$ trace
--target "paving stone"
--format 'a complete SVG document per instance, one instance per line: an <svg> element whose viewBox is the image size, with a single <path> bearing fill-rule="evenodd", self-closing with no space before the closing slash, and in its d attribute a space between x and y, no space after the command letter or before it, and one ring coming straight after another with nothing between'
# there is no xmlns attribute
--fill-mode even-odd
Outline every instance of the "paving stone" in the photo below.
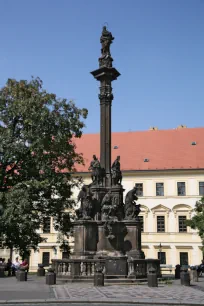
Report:
<svg viewBox="0 0 204 306"><path fill-rule="evenodd" d="M45 278L39 278L32 276L30 276L27 282L19 282L14 278L8 278L0 279L0 305L2 306L7 300L7 306L9 303L24 304L30 302L38 301L38 306L40 301L47 301L51 306L51 302L57 305L57 301L62 302L84 302L82 303L91 302L98 303L102 302L111 303L115 302L127 304L128 302L133 303L145 303L145 306L149 304L171 305L175 304L186 305L192 304L197 305L204 305L204 278L197 283L189 287L181 286L178 280L171 285L159 285L159 287L151 288L146 285L137 285L133 284L129 285L109 285L102 287L95 287L91 284L83 283L69 283L51 286L47 286L45 283Z"/></svg>

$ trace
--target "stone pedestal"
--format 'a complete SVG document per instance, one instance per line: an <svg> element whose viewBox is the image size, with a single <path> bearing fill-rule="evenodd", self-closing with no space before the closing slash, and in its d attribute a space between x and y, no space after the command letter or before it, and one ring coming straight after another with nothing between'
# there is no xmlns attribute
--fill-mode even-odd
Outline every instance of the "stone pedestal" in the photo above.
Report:
<svg viewBox="0 0 204 306"><path fill-rule="evenodd" d="M43 266L39 266L37 272L37 276L41 277L45 276L45 270Z"/></svg>
<svg viewBox="0 0 204 306"><path fill-rule="evenodd" d="M104 274L101 272L95 272L94 277L94 286L104 286Z"/></svg>
<svg viewBox="0 0 204 306"><path fill-rule="evenodd" d="M18 275L17 280L20 281L27 281L27 272L24 270L20 270L18 273Z"/></svg>
<svg viewBox="0 0 204 306"><path fill-rule="evenodd" d="M147 267L147 273L153 269L155 269L157 276L157 277L161 277L162 276L161 273L160 264L160 260L158 259L145 259L145 260Z"/></svg>
<svg viewBox="0 0 204 306"><path fill-rule="evenodd" d="M190 286L190 276L188 271L186 270L182 270L180 276L181 281L181 285L186 286Z"/></svg>
<svg viewBox="0 0 204 306"><path fill-rule="evenodd" d="M141 224L139 220L135 220L137 221L125 221L126 226L127 230L127 234L125 238L125 242L124 242L127 254L129 259L145 259L145 257L144 253L141 248Z"/></svg>
<svg viewBox="0 0 204 306"><path fill-rule="evenodd" d="M74 238L75 242L74 247L74 252L72 256L73 259L78 258L85 259L103 256L121 257L127 254L129 259L144 259L145 257L143 252L141 249L141 226L139 221L117 221L103 220L99 221L91 220L80 220L75 222L74 223ZM108 226L110 230L107 230Z"/></svg>
<svg viewBox="0 0 204 306"><path fill-rule="evenodd" d="M100 221L102 222L98 222L98 234L99 240L97 246L97 256L103 256L101 257L108 256L121 256L125 254L124 251L124 237L126 233L127 230L123 222L117 222L109 223L110 228L111 226L112 237L110 237L110 232L107 231L106 226L106 222L104 221Z"/></svg>
<svg viewBox="0 0 204 306"><path fill-rule="evenodd" d="M152 268L153 269L150 269L147 276L148 282L148 287L158 287L158 283L157 278L156 270Z"/></svg>
<svg viewBox="0 0 204 306"><path fill-rule="evenodd" d="M46 275L46 284L49 285L55 285L56 283L56 273L52 272L48 272Z"/></svg>
<svg viewBox="0 0 204 306"><path fill-rule="evenodd" d="M194 282L198 282L198 275L197 270L190 270L189 274L190 272L190 281Z"/></svg>
<svg viewBox="0 0 204 306"><path fill-rule="evenodd" d="M93 257L96 253L97 249L98 237L98 229L97 222L93 220L81 220L74 222L74 242L75 240L74 248L74 252L72 256L72 258L93 258Z"/></svg>

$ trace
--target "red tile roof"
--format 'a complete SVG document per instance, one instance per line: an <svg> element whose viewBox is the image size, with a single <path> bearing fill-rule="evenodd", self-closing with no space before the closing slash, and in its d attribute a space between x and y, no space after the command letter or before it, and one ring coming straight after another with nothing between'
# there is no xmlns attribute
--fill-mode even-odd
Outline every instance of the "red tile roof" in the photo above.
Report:
<svg viewBox="0 0 204 306"><path fill-rule="evenodd" d="M191 169L204 168L204 128L180 128L182 129L162 130L154 130L131 132L122 132L112 133L112 162L118 154L121 158L121 170L142 170L187 169ZM82 153L85 161L85 166L79 165L77 167L77 171L82 172L87 172L93 153L100 159L100 134L84 134L81 139L76 139L77 152ZM143 162L146 157L150 162ZM191 142L196 142L196 145L192 145ZM114 149L114 145L118 147L118 149Z"/></svg>

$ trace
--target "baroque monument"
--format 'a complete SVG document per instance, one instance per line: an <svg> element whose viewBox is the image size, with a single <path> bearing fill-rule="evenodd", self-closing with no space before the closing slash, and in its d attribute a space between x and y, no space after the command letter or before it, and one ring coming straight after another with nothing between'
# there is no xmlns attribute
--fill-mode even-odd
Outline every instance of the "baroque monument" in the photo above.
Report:
<svg viewBox="0 0 204 306"><path fill-rule="evenodd" d="M100 101L100 158L94 155L89 167L90 175L92 180L91 184L83 186L78 196L78 200L81 204L77 212L77 219L74 223L74 251L71 257L72 263L72 267L83 260L97 260L102 259L105 263L105 277L136 277L136 274L144 278L147 274L148 267L154 264L158 267L159 261L153 259L145 260L144 253L141 248L141 224L138 217L140 210L140 205L135 202L138 200L135 187L127 193L124 201L123 196L124 190L122 184L122 175L120 167L121 161L119 155L112 163L111 158L111 109L113 97L112 88L112 82L118 78L120 74L113 66L113 59L109 50L114 38L104 25L100 39L101 47L101 55L99 58L99 68L91 72L94 78L100 82L100 92L98 96ZM72 271L71 274L76 273Z"/></svg>

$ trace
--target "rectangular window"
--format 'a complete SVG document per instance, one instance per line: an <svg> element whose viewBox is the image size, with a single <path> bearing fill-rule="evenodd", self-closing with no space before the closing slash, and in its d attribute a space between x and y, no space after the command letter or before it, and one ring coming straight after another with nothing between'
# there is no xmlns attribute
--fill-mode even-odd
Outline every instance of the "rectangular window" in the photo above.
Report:
<svg viewBox="0 0 204 306"><path fill-rule="evenodd" d="M160 264L166 264L166 252L158 252L158 259L160 260Z"/></svg>
<svg viewBox="0 0 204 306"><path fill-rule="evenodd" d="M44 218L43 227L43 233L50 233L50 218Z"/></svg>
<svg viewBox="0 0 204 306"><path fill-rule="evenodd" d="M187 216L180 216L178 217L179 225L179 232L187 232L187 226L185 222L187 218L185 217Z"/></svg>
<svg viewBox="0 0 204 306"><path fill-rule="evenodd" d="M180 263L181 267L183 265L188 265L188 253L186 252L180 252Z"/></svg>
<svg viewBox="0 0 204 306"><path fill-rule="evenodd" d="M143 216L138 216L139 218L140 223L141 221L141 232L145 231L144 230L144 221Z"/></svg>
<svg viewBox="0 0 204 306"><path fill-rule="evenodd" d="M186 194L185 182L177 182L177 190L178 196L185 196Z"/></svg>
<svg viewBox="0 0 204 306"><path fill-rule="evenodd" d="M42 264L45 266L49 266L50 262L50 252L43 252L42 255Z"/></svg>
<svg viewBox="0 0 204 306"><path fill-rule="evenodd" d="M164 183L156 183L156 196L164 196Z"/></svg>
<svg viewBox="0 0 204 306"><path fill-rule="evenodd" d="M135 184L136 190L136 195L139 196L143 196L143 183L137 183Z"/></svg>
<svg viewBox="0 0 204 306"><path fill-rule="evenodd" d="M199 182L199 195L204 196L204 182Z"/></svg>
<svg viewBox="0 0 204 306"><path fill-rule="evenodd" d="M165 232L165 217L163 216L157 216L157 232Z"/></svg>

